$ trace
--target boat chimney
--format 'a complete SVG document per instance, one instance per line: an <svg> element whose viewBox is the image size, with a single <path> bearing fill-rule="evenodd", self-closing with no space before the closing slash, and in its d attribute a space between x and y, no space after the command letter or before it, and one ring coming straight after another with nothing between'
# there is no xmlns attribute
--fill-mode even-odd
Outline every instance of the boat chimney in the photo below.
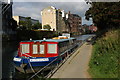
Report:
<svg viewBox="0 0 120 80"><path fill-rule="evenodd" d="M43 40L46 40L46 38L43 38Z"/></svg>
<svg viewBox="0 0 120 80"><path fill-rule="evenodd" d="M29 39L32 40L32 38Z"/></svg>

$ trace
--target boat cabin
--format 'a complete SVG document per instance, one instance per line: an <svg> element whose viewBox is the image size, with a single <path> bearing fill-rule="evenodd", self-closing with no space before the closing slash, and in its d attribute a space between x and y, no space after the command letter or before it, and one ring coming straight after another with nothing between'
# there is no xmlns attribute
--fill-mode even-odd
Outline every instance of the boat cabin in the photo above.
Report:
<svg viewBox="0 0 120 80"><path fill-rule="evenodd" d="M24 41L20 42L20 43L18 51L18 56L21 57L54 57L59 56L60 53L63 52L71 46L72 46L73 43L75 39L74 38L70 38L68 39L52 39L42 40L38 40Z"/></svg>

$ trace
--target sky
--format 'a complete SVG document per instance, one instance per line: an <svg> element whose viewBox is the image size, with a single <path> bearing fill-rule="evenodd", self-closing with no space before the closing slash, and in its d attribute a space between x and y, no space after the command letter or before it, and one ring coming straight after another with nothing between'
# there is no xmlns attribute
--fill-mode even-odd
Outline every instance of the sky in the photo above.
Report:
<svg viewBox="0 0 120 80"><path fill-rule="evenodd" d="M88 24L88 25L92 24L92 19L89 21L85 20L85 16L84 16L86 11L89 9L90 5L86 4L85 1L81 1L83 2L13 2L13 16L17 16L32 17L34 19L39 20L41 23L41 14L40 14L42 9L43 9L49 6L53 6L57 8L58 9L62 9L66 12L70 11L72 14L77 14L82 17L82 25L84 24Z"/></svg>

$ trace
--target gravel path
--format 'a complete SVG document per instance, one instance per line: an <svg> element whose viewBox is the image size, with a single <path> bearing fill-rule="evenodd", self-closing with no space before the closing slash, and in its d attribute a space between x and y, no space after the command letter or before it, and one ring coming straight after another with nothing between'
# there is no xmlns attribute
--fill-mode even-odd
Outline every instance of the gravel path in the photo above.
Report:
<svg viewBox="0 0 120 80"><path fill-rule="evenodd" d="M92 45L89 45L86 43L84 44L70 57L58 70L59 71L55 71L57 72L50 78L91 78L87 71L89 67L88 66L91 55L92 49Z"/></svg>

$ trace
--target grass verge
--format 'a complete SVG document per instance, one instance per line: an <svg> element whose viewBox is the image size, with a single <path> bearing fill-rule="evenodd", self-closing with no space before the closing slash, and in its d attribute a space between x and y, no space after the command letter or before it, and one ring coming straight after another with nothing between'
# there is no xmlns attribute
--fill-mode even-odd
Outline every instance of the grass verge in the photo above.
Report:
<svg viewBox="0 0 120 80"><path fill-rule="evenodd" d="M93 78L118 78L119 75L118 75L120 71L118 70L120 70L119 66L120 62L119 53L120 55L120 45L118 44L119 40L120 29L116 29L118 30L111 30L105 33L101 38L97 39L95 44L93 46L93 50L91 59L89 63L89 69L88 71L92 77Z"/></svg>

